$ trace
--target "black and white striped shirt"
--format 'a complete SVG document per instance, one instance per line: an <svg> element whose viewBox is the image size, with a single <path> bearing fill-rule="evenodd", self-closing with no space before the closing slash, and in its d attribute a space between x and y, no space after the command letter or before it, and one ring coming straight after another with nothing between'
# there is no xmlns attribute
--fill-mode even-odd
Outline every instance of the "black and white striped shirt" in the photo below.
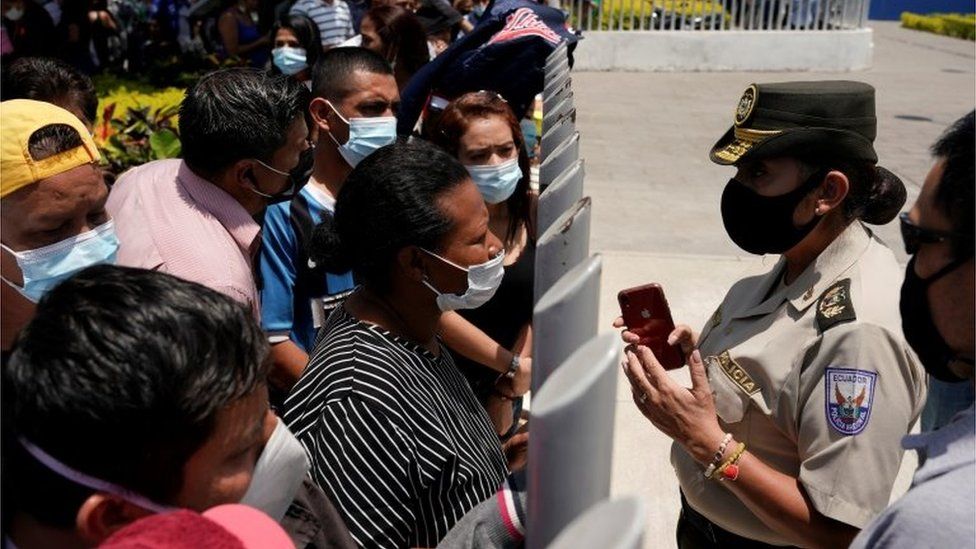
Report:
<svg viewBox="0 0 976 549"><path fill-rule="evenodd" d="M336 46L354 35L351 13L347 4L344 0L333 0L330 4L323 0L298 0L290 9L289 14L293 15L298 14L308 17L318 26L320 33L322 46Z"/></svg>
<svg viewBox="0 0 976 549"><path fill-rule="evenodd" d="M309 453L313 478L333 498L356 542L365 547L434 547L460 518L479 503L491 497L507 476L507 465L490 420L442 344L439 357L376 326L359 321L341 306L330 315L303 375L285 402L285 421Z"/></svg>

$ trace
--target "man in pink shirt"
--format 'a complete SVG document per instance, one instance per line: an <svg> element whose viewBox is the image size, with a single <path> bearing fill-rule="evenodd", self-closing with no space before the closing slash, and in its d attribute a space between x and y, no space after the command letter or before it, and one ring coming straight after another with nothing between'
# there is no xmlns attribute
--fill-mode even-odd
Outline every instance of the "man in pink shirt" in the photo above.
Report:
<svg viewBox="0 0 976 549"><path fill-rule="evenodd" d="M181 106L179 123L183 159L153 161L122 174L113 188L106 206L114 219L119 242L118 264L156 270L208 286L250 306L259 319L259 291L254 276L254 263L260 243L260 227L254 218L270 203L290 198L305 179L300 175L312 167L307 128L303 114L308 102L307 90L291 79L243 69L231 69L208 74L189 90Z"/></svg>

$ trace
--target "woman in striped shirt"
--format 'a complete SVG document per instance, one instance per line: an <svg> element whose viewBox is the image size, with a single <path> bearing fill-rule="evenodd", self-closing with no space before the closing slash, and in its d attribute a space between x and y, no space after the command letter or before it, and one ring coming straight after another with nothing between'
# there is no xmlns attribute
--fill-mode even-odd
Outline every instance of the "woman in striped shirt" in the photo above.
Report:
<svg viewBox="0 0 976 549"><path fill-rule="evenodd" d="M334 219L318 227L309 254L333 273L351 269L363 285L331 316L321 332L307 368L286 401L285 420L309 453L313 477L337 504L356 542L365 547L434 547L466 512L493 494L509 471L491 422L435 332L442 312L486 302L500 282L504 255L499 241L488 230L488 214L481 195L457 160L427 143L398 143L383 148L366 158L351 174L338 197Z"/></svg>

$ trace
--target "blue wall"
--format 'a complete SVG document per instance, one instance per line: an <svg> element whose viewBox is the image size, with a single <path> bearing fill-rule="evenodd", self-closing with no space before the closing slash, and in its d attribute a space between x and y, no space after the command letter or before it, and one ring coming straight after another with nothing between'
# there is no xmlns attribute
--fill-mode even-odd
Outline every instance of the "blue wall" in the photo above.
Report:
<svg viewBox="0 0 976 549"><path fill-rule="evenodd" d="M936 12L945 13L976 13L976 1L972 0L872 0L869 12L869 19L882 20L898 20L902 11L907 11L923 14Z"/></svg>

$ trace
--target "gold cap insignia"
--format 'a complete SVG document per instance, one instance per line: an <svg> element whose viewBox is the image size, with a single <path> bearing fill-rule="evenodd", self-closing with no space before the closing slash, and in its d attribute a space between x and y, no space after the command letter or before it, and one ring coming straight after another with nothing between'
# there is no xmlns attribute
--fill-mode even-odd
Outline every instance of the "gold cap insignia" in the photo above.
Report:
<svg viewBox="0 0 976 549"><path fill-rule="evenodd" d="M753 112L758 96L758 90L755 83L745 90L736 108L734 116L734 125L739 126L745 123Z"/></svg>

